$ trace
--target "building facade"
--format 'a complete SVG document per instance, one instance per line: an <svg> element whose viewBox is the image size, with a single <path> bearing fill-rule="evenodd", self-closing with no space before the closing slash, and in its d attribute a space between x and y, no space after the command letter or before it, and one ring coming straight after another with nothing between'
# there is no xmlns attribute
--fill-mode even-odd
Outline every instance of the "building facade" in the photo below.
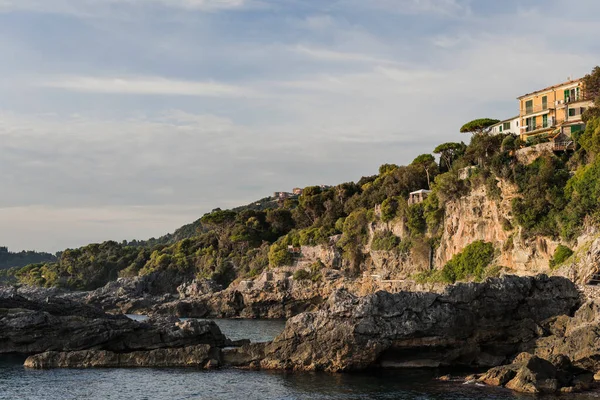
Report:
<svg viewBox="0 0 600 400"><path fill-rule="evenodd" d="M520 107L519 122L521 139L527 141L536 137L545 136L552 137L562 133L567 135L584 129L584 124L581 119L582 113L593 103L585 98L584 85L582 79L568 81L518 97Z"/></svg>
<svg viewBox="0 0 600 400"><path fill-rule="evenodd" d="M502 133L510 133L520 135L520 115L512 118L502 121L490 127L490 134L495 135Z"/></svg>

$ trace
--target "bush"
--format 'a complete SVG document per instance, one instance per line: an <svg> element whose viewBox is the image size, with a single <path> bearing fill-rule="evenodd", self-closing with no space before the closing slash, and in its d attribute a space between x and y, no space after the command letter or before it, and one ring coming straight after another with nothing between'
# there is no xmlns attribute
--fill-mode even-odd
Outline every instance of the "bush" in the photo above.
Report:
<svg viewBox="0 0 600 400"><path fill-rule="evenodd" d="M372 250L377 251L388 251L397 250L402 240L390 231L377 231L374 235L371 247Z"/></svg>
<svg viewBox="0 0 600 400"><path fill-rule="evenodd" d="M563 245L559 245L556 249L554 253L553 258L550 262L550 268L554 268L560 265L573 255L574 252L569 248Z"/></svg>
<svg viewBox="0 0 600 400"><path fill-rule="evenodd" d="M297 281L306 280L310 279L312 277L311 276L310 272L304 269L299 269L301 270L296 271L293 276L293 279Z"/></svg>
<svg viewBox="0 0 600 400"><path fill-rule="evenodd" d="M268 256L269 264L273 267L278 267L291 264L293 260L292 261L292 256L288 250L287 247L279 243L275 243L270 247Z"/></svg>
<svg viewBox="0 0 600 400"><path fill-rule="evenodd" d="M462 252L454 256L443 268L442 273L445 282L454 282L471 278L478 280L482 279L486 268L490 265L494 257L494 248L492 244L484 241L476 241L467 246Z"/></svg>
<svg viewBox="0 0 600 400"><path fill-rule="evenodd" d="M524 233L532 235L557 236L559 232L557 220L561 217L561 212L566 205L566 200L564 190L566 184L569 179L569 174L565 167L563 162L554 156L549 155L540 157L528 166L519 166L516 171L516 182L519 187L521 198L515 198L512 203L512 209L517 223L524 228Z"/></svg>

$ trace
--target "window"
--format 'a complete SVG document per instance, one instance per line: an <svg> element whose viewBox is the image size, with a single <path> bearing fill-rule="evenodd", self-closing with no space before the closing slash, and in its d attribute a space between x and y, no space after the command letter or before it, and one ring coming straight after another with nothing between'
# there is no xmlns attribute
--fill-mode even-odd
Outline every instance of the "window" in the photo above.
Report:
<svg viewBox="0 0 600 400"><path fill-rule="evenodd" d="M501 124L499 127L499 132L502 132L503 131L503 127Z"/></svg>
<svg viewBox="0 0 600 400"><path fill-rule="evenodd" d="M542 99L542 108L543 110L547 110L548 108L547 100L547 96L543 96Z"/></svg>
<svg viewBox="0 0 600 400"><path fill-rule="evenodd" d="M569 117L576 116L576 109L574 108L569 108L568 113Z"/></svg>
<svg viewBox="0 0 600 400"><path fill-rule="evenodd" d="M510 130L511 127L509 126L511 125L510 122L506 122L504 123L503 124L503 129L506 130Z"/></svg>
<svg viewBox="0 0 600 400"><path fill-rule="evenodd" d="M547 115L543 115L543 119L542 124L543 124L543 128L547 128L548 126L548 115L546 114Z"/></svg>
<svg viewBox="0 0 600 400"><path fill-rule="evenodd" d="M533 112L533 100L528 100L530 101L526 101L526 113L529 114Z"/></svg>

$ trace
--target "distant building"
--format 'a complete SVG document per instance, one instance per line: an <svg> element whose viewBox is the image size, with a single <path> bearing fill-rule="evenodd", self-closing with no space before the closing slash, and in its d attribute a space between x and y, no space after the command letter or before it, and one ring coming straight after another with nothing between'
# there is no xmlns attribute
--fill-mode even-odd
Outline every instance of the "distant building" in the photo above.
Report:
<svg viewBox="0 0 600 400"><path fill-rule="evenodd" d="M512 118L502 121L490 127L490 133L494 135L504 133L510 133L518 135L520 134L520 115Z"/></svg>
<svg viewBox="0 0 600 400"><path fill-rule="evenodd" d="M294 188L292 192L295 195L302 195L303 191L303 189L301 188Z"/></svg>
<svg viewBox="0 0 600 400"><path fill-rule="evenodd" d="M573 133L584 129L584 124L581 118L582 113L594 103L586 98L584 84L582 79L569 81L542 89L519 97L520 111L520 138L526 141L538 136L544 135L551 138L562 133L569 136Z"/></svg>
<svg viewBox="0 0 600 400"><path fill-rule="evenodd" d="M274 195L275 198L279 200L285 200L293 196L293 194L288 192L275 192Z"/></svg>
<svg viewBox="0 0 600 400"><path fill-rule="evenodd" d="M432 191L430 190L421 189L421 190L416 191L409 194L408 204L411 205L422 203L429 195Z"/></svg>

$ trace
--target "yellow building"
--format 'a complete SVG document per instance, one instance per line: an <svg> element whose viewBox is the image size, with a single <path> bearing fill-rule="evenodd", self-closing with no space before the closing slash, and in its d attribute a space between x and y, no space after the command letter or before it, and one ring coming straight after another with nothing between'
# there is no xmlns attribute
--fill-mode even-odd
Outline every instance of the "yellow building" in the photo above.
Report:
<svg viewBox="0 0 600 400"><path fill-rule="evenodd" d="M584 87L582 79L572 80L524 95L518 98L520 106L520 135L523 140L530 140L534 137L545 136L552 138L562 133L568 136L583 129L584 125L581 119L581 114L593 103L585 98Z"/></svg>

